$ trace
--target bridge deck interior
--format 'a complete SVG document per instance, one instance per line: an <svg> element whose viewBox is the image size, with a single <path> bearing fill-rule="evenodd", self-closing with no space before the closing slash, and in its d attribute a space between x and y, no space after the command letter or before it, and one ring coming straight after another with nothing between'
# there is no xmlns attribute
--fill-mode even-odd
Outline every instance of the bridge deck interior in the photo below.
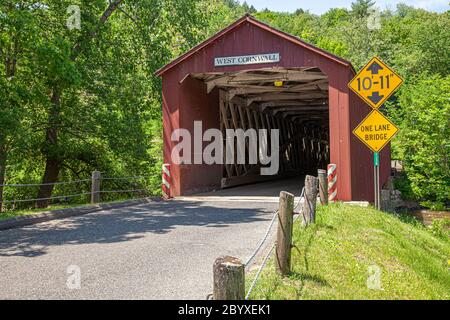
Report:
<svg viewBox="0 0 450 320"><path fill-rule="evenodd" d="M260 176L261 163L253 164L248 164L249 152L253 152L247 142L244 147L247 161L243 164L224 164L223 169L222 187L225 188L288 176L315 173L318 168L325 168L330 159L329 134L328 78L319 68L275 68L253 69L235 72L221 73L207 73L191 74L191 77L205 82L208 94L217 87L219 89L220 127L224 135L227 129L241 129L245 131L249 129L267 129L269 134L268 141L270 141L270 129L279 129L280 141L280 168L278 176ZM233 147L237 156L237 142ZM226 139L224 139L224 150L226 150Z"/></svg>

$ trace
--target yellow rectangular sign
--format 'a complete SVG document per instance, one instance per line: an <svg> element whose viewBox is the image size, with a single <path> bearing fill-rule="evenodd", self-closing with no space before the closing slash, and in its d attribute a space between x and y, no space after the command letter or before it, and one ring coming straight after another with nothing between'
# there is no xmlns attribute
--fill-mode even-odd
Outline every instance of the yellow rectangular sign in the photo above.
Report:
<svg viewBox="0 0 450 320"><path fill-rule="evenodd" d="M377 110L373 110L361 123L353 132L361 141L375 153L380 152L391 140L400 130L388 119L381 113Z"/></svg>
<svg viewBox="0 0 450 320"><path fill-rule="evenodd" d="M383 62L379 58L374 57L355 77L349 84L349 88L352 90L361 98L373 108L377 109L381 107L389 98L401 85L403 82L402 78L399 76Z"/></svg>

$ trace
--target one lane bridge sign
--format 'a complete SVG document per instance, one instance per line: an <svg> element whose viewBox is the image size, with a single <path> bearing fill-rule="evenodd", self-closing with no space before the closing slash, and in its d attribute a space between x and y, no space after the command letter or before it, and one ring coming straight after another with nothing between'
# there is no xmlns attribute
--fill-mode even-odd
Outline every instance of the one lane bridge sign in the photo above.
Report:
<svg viewBox="0 0 450 320"><path fill-rule="evenodd" d="M400 130L387 118L383 114L377 110L373 110L361 123L353 132L361 141L375 153L379 153L392 139Z"/></svg>
<svg viewBox="0 0 450 320"><path fill-rule="evenodd" d="M380 108L389 98L403 83L403 79L399 76L383 62L375 56L355 77L349 84L349 88L352 90L361 98L374 109Z"/></svg>

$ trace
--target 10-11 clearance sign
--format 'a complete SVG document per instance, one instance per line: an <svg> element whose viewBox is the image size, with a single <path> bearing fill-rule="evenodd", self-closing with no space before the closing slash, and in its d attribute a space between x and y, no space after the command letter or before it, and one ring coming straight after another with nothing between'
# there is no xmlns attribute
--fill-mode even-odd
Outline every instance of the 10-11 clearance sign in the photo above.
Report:
<svg viewBox="0 0 450 320"><path fill-rule="evenodd" d="M349 87L361 98L374 109L380 108L401 85L403 81L396 73L377 57L374 57L357 75L349 84Z"/></svg>
<svg viewBox="0 0 450 320"><path fill-rule="evenodd" d="M359 139L370 149L375 153L379 153L392 139L400 130L395 125L378 110L401 85L403 81L397 74L378 58L374 57L355 77L349 84L349 88L374 109L358 126L352 133Z"/></svg>

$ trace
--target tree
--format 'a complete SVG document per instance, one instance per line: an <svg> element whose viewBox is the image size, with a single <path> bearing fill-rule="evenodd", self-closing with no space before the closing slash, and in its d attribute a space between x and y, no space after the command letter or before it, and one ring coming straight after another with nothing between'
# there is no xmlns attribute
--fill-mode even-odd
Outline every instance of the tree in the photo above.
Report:
<svg viewBox="0 0 450 320"><path fill-rule="evenodd" d="M401 130L398 136L393 143L396 157L403 160L406 176L414 198L423 201L424 205L436 208L445 208L450 203L450 145L448 141L450 134L450 76L443 77L438 75L428 76L423 75L409 80L400 91L398 105L391 104L389 110L390 116L396 124L398 124Z"/></svg>
<svg viewBox="0 0 450 320"><path fill-rule="evenodd" d="M0 211L1 213L4 188L3 185L6 180L6 168L9 155L14 148L23 148L28 135L22 123L24 118L30 115L30 110L26 107L30 100L38 101L40 97L36 92L38 87L34 81L29 53L39 31L36 17L40 10L32 1L4 1L0 6L0 125Z"/></svg>
<svg viewBox="0 0 450 320"><path fill-rule="evenodd" d="M86 26L77 36L73 36L68 29L60 28L56 31L55 28L50 29L53 33L47 35L49 41L43 41L41 49L41 61L48 61L49 65L44 65L42 69L47 83L49 95L49 105L47 115L47 125L44 142L41 149L45 157L45 168L42 180L42 184L38 193L38 199L46 199L37 202L37 206L41 208L47 207L49 202L47 199L51 197L55 182L58 181L58 177L64 160L63 149L59 141L60 135L62 107L61 100L65 91L78 84L80 80L80 73L77 67L77 61L82 51L86 49L94 38L98 36L101 29L122 2L123 0L110 1L110 2L94 23L95 15L102 6L102 1L97 1L84 8L84 15L89 18ZM61 18L55 17L55 13L61 14L70 4L64 1L48 1L48 7L58 8L55 10L47 10L48 17L61 23Z"/></svg>
<svg viewBox="0 0 450 320"><path fill-rule="evenodd" d="M246 13L248 13L252 14L257 12L257 11L253 5L249 6L247 3L247 2L244 1L243 5L242 3L242 8L244 9Z"/></svg>
<svg viewBox="0 0 450 320"><path fill-rule="evenodd" d="M358 18L363 18L368 16L370 10L375 4L376 3L372 0L356 0L358 1L352 3L351 6L352 13Z"/></svg>
<svg viewBox="0 0 450 320"><path fill-rule="evenodd" d="M0 186L6 181L12 183L52 183L60 180L87 179L93 169L117 176L140 175L154 175L147 183L150 189L158 192L162 146L160 80L152 73L177 56L254 9L235 0L131 0L115 1L93 0L4 0L0 6ZM273 12L269 10L254 13L256 17L272 25L351 61L356 68L362 67L374 54L380 56L409 82L416 75L440 74L437 82L443 82L449 72L449 13L433 13L400 4L395 11L385 10L381 12L381 29L373 30L368 28L366 15L373 5L373 1L356 1L351 10L331 9L321 17L299 9L295 14ZM80 193L75 188L67 190L60 186L47 185L39 189L0 189L0 203L4 193L6 198L35 198L37 192L39 197ZM421 105L411 91L425 89L406 84L405 89L411 97L398 100L396 95L391 99L397 103L397 115L407 110L413 99L415 105ZM81 13L80 29L70 29L65 25L72 12L67 11L69 5L78 5ZM401 145L394 143L394 153L406 158ZM421 138L411 135L409 139L422 142ZM430 192L420 196L434 198ZM40 206L46 206L49 202L41 201Z"/></svg>
<svg viewBox="0 0 450 320"><path fill-rule="evenodd" d="M42 65L42 72L50 93L47 111L47 128L41 150L45 158L45 168L38 196L41 199L49 198L63 166L67 166L68 162L85 163L90 167L103 165L108 166L105 157L100 156L101 150L117 151L128 158L136 158L129 163L135 163L146 155L148 145L140 141L146 141L145 126L149 113L148 93L160 91L155 89L159 83L153 79L152 73L160 64L168 61L175 52L172 48L178 48L181 52L197 41L198 28L202 25L198 14L197 1L191 0L111 1L105 10L103 0L84 2L82 7L83 17L82 29L75 33L59 27L46 37L51 40L44 43L40 61L50 61ZM60 14L69 3L50 2L48 15L62 23ZM48 201L44 200L37 204L41 207L48 206ZM106 62L105 69L97 67ZM115 89L119 94L110 94ZM110 112L118 116L112 118Z"/></svg>

